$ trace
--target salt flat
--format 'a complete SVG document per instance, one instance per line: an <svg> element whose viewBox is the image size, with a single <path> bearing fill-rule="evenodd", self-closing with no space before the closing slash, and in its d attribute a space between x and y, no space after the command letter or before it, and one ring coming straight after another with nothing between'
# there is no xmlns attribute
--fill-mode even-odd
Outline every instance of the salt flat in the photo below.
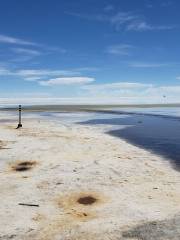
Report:
<svg viewBox="0 0 180 240"><path fill-rule="evenodd" d="M123 240L127 239L154 240L173 240L180 239L180 173L171 167L169 162L158 156L130 144L118 138L106 134L94 127L71 124L66 124L35 118L26 118L23 123L23 128L15 130L16 123L14 119L1 123L0 130L0 229L0 239L29 240L81 240L100 239Z"/></svg>

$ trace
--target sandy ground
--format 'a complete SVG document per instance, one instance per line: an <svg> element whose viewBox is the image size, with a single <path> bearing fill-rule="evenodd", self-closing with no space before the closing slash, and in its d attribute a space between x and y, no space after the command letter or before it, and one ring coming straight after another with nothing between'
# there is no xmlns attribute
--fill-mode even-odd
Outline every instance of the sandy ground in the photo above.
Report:
<svg viewBox="0 0 180 240"><path fill-rule="evenodd" d="M0 239L27 240L107 240L135 239L146 240L180 240L180 173L172 168L168 161L137 147L133 146L122 140L105 134L94 127L75 125L64 125L50 121L31 119L23 121L23 128L16 130L14 122L1 123L0 130ZM21 205L23 204L31 204L36 206Z"/></svg>

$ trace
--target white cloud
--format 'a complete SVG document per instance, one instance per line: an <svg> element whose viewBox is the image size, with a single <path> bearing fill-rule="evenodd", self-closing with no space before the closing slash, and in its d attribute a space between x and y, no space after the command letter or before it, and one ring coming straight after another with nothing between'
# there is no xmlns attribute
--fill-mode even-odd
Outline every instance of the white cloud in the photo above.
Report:
<svg viewBox="0 0 180 240"><path fill-rule="evenodd" d="M69 71L54 70L44 69L26 69L22 70L18 70L16 73L17 75L24 76L48 76L63 75L68 73L69 75Z"/></svg>
<svg viewBox="0 0 180 240"><path fill-rule="evenodd" d="M174 102L180 102L180 85L178 85L172 86L174 85L166 86L160 86L153 84L149 84L134 82L115 82L117 83L101 84L93 84L81 87L84 92L84 96L89 96L89 98L95 98L98 96L99 98L112 100L112 99L116 100L117 103L126 103L133 103L137 102L142 103L147 103Z"/></svg>
<svg viewBox="0 0 180 240"><path fill-rule="evenodd" d="M40 79L47 78L51 76L61 76L78 75L79 73L79 72L68 70L58 70L42 69L37 69L39 70L34 69L31 69L27 70L20 70L15 73L17 75L23 77L26 81L28 77L29 78L33 78L32 77L35 79L36 77L36 79Z"/></svg>
<svg viewBox="0 0 180 240"><path fill-rule="evenodd" d="M120 30L123 29L129 31L135 31L140 32L144 31L163 30L171 30L177 27L173 25L153 25L147 22L143 16L135 14L132 12L125 12L119 11L112 15L108 11L101 14L90 14L70 12L66 12L66 14L80 18L93 21L106 22L112 25L116 30Z"/></svg>
<svg viewBox="0 0 180 240"><path fill-rule="evenodd" d="M0 34L0 43L12 44L23 45L29 45L36 46L39 44L33 43L35 42L27 41L22 39L16 38L9 36Z"/></svg>
<svg viewBox="0 0 180 240"><path fill-rule="evenodd" d="M102 84L96 84L84 86L82 86L82 89L87 90L92 94L93 93L96 95L98 91L100 96L101 95L105 95L108 97L112 96L113 97L117 96L122 97L140 97L140 98L144 96L151 97L155 96L156 97L163 97L164 94L168 96L168 95L172 96L175 94L180 94L180 85L170 86L160 86L152 84L148 84L135 82L116 82L118 83Z"/></svg>
<svg viewBox="0 0 180 240"><path fill-rule="evenodd" d="M163 30L170 30L175 28L177 26L171 25L152 25L148 23L144 20L144 17L134 14L130 12L118 12L118 13L110 18L110 22L115 26L117 30L123 28L128 31L137 31L141 32L144 31Z"/></svg>
<svg viewBox="0 0 180 240"><path fill-rule="evenodd" d="M128 26L127 24L127 30L130 31L145 31L160 30L170 30L175 28L175 26L162 26L164 25L159 26L155 26L151 25L144 21L139 21L140 20L136 21L132 21Z"/></svg>
<svg viewBox="0 0 180 240"><path fill-rule="evenodd" d="M171 25L152 25L146 22L142 16L136 15L130 12L118 12L116 15L112 16L110 20L112 24L116 27L117 30L121 29L123 27L125 30L130 31L139 31L139 32L143 31L162 30L170 30L175 28L177 26Z"/></svg>
<svg viewBox="0 0 180 240"><path fill-rule="evenodd" d="M24 77L24 80L29 81L36 81L41 80L41 77L36 76L34 77Z"/></svg>
<svg viewBox="0 0 180 240"><path fill-rule="evenodd" d="M57 78L51 79L47 81L39 81L39 84L43 86L47 86L62 85L81 85L90 83L96 80L94 78L84 77L59 77L61 78Z"/></svg>
<svg viewBox="0 0 180 240"><path fill-rule="evenodd" d="M139 17L129 12L119 12L113 16L112 15L110 19L109 19L113 26L114 25L118 31L122 26L130 23L138 18Z"/></svg>
<svg viewBox="0 0 180 240"><path fill-rule="evenodd" d="M116 83L99 84L93 84L81 87L84 89L92 91L107 90L107 91L112 90L116 90L120 91L129 90L133 90L138 89L138 90L146 88L150 88L154 85L150 84L147 84L134 82L114 82Z"/></svg>
<svg viewBox="0 0 180 240"><path fill-rule="evenodd" d="M146 21L133 21L135 22L131 22L127 27L128 32L129 31L133 30L134 31L145 31L152 30L155 28L153 27L145 22Z"/></svg>
<svg viewBox="0 0 180 240"><path fill-rule="evenodd" d="M94 67L81 67L79 68L75 68L74 71L79 72L96 72L102 70L100 68Z"/></svg>
<svg viewBox="0 0 180 240"><path fill-rule="evenodd" d="M64 76L75 75L79 75L80 73L76 71L66 70L60 70L42 69L27 69L15 70L11 70L7 68L2 68L1 66L0 70L0 74L1 76L5 76L5 75L17 77L17 76L29 81L42 79L45 78L52 76Z"/></svg>
<svg viewBox="0 0 180 240"><path fill-rule="evenodd" d="M130 68L131 67L138 68L153 68L166 67L171 65L173 64L167 63L153 63L139 62L131 62L133 63L129 63Z"/></svg>
<svg viewBox="0 0 180 240"><path fill-rule="evenodd" d="M1 76L5 75L9 75L11 73L9 69L2 67L0 67L0 74Z"/></svg>
<svg viewBox="0 0 180 240"><path fill-rule="evenodd" d="M37 56L41 55L41 52L37 50L30 49L24 48L12 48L12 51L19 54L23 54L33 56Z"/></svg>
<svg viewBox="0 0 180 240"><path fill-rule="evenodd" d="M41 44L30 41L24 40L25 39L16 38L11 36L0 34L0 43L8 44L18 46L16 45L22 46L22 48L20 47L12 48L11 50L18 54L23 54L27 56L25 56L21 58L17 58L17 61L25 60L24 61L32 59L30 57L31 56L37 56L41 54L43 54L38 50L34 49L30 49L24 48L23 47L27 46L31 47L35 47L43 50L43 53L50 54L57 53L63 54L67 53L67 50L61 47L49 46L45 44ZM27 55L29 55L29 57L28 57Z"/></svg>
<svg viewBox="0 0 180 240"><path fill-rule="evenodd" d="M82 91L81 96L73 97L68 97L60 98L57 96L53 97L46 95L34 93L25 93L22 98L18 98L19 94L15 96L6 98L2 98L2 94L0 100L0 105L11 104L31 104L29 105L36 104L139 104L176 103L180 102L180 85L161 86L150 84L146 84L135 82L116 82L118 83L104 84L94 84L85 86L81 86ZM39 98L36 96L40 96Z"/></svg>
<svg viewBox="0 0 180 240"><path fill-rule="evenodd" d="M43 69L25 69L13 70L8 68L2 67L0 65L0 75L10 75L26 77L39 76L43 76L41 77L47 76L47 77L51 76L66 75L80 75L82 71L83 72L94 72L99 71L102 69L95 67L83 67L75 68L68 70L61 70Z"/></svg>
<svg viewBox="0 0 180 240"><path fill-rule="evenodd" d="M154 25L156 26L147 23L143 18L142 16L136 15L130 12L118 12L116 15L112 16L110 20L112 24L116 27L117 30L121 29L122 27L129 31L143 31L162 30L170 30L174 28L175 28L175 26L165 25Z"/></svg>
<svg viewBox="0 0 180 240"><path fill-rule="evenodd" d="M113 45L108 47L107 50L108 53L116 55L130 55L129 51L130 53L130 51L133 47L131 45L125 44L120 44L118 45Z"/></svg>
<svg viewBox="0 0 180 240"><path fill-rule="evenodd" d="M162 86L158 88L168 94L169 93L174 94L175 93L180 94L180 85L177 85L173 86Z"/></svg>

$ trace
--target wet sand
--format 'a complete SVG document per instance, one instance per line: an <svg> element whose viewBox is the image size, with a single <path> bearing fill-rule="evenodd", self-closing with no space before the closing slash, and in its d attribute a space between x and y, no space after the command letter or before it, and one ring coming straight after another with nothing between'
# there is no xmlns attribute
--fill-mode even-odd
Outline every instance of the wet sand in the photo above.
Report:
<svg viewBox="0 0 180 240"><path fill-rule="evenodd" d="M117 240L135 239L146 240L180 240L180 234L180 173L172 167L171 161L165 161L164 158L139 147L131 144L122 139L102 132L97 127L84 124L66 124L48 120L29 117L23 120L23 128L16 130L16 121L12 118L8 121L1 122L0 129L0 227L0 239L32 240L102 240L106 239Z"/></svg>

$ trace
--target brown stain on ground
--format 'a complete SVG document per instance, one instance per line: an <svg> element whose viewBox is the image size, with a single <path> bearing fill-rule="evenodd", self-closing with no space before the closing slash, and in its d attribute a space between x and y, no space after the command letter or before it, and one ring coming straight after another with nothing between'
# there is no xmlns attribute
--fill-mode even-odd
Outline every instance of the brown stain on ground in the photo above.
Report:
<svg viewBox="0 0 180 240"><path fill-rule="evenodd" d="M8 144L11 143L9 144L14 143L16 142L14 141L4 141L0 140L0 150L6 149L10 149L11 148L7 147Z"/></svg>
<svg viewBox="0 0 180 240"><path fill-rule="evenodd" d="M93 192L87 192L83 191L85 192L73 193L72 194L65 196L59 196L58 200L57 198L56 200L58 207L63 209L65 213L70 215L76 221L86 221L97 217L95 210L99 206L107 201L107 200L104 196L99 193Z"/></svg>
<svg viewBox="0 0 180 240"><path fill-rule="evenodd" d="M95 192L87 192L83 191L85 192L73 193L66 195L61 195L55 198L54 205L57 211L54 217L51 215L51 219L47 218L42 220L41 218L33 219L38 222L41 226L34 239L43 240L52 240L59 236L64 236L69 232L78 230L79 226L100 217L97 213L98 208L103 204L107 202L107 198L105 198L102 194Z"/></svg>
<svg viewBox="0 0 180 240"><path fill-rule="evenodd" d="M107 202L107 198L105 197L101 194L96 192L86 191L82 191L78 193L75 192L71 194L63 196L59 196L56 200L59 206L65 208L71 207L74 206L79 207L83 205L89 205L93 206L93 207L103 203Z"/></svg>
<svg viewBox="0 0 180 240"><path fill-rule="evenodd" d="M86 196L84 196L79 198L77 201L79 204L86 205L90 205L94 204L97 200L96 198L90 195Z"/></svg>
<svg viewBox="0 0 180 240"><path fill-rule="evenodd" d="M10 170L14 172L23 172L28 171L35 167L36 164L37 166L37 162L35 161L18 161L12 164L10 164Z"/></svg>

